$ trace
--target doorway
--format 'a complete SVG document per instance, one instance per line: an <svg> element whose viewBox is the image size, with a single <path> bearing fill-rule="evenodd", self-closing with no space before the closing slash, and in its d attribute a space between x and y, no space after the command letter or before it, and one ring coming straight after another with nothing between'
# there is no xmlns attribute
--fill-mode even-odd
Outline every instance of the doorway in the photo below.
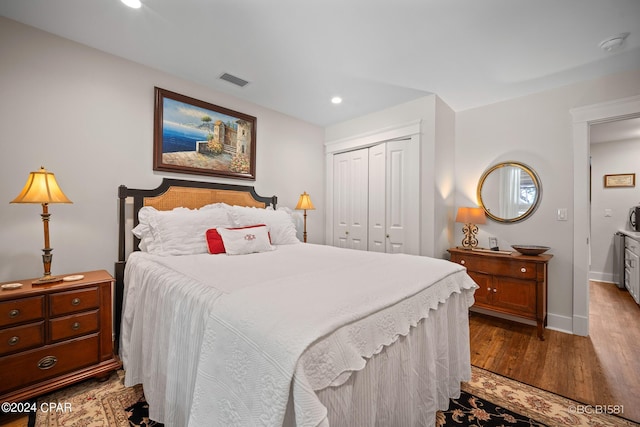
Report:
<svg viewBox="0 0 640 427"><path fill-rule="evenodd" d="M612 283L623 286L623 282L619 276L622 265L623 250L615 254L614 234L621 230L628 230L630 206L640 205L640 187L637 187L635 181L639 172L640 146L640 117L592 124L590 130L591 187L590 198L591 209L590 224L591 246L589 280ZM623 240L620 247L624 248ZM608 181L604 182L606 176Z"/></svg>
<svg viewBox="0 0 640 427"><path fill-rule="evenodd" d="M590 204L589 200L590 182L589 178L590 136L590 126L594 124L620 120L629 118L640 117L640 96L637 96L578 108L570 110L573 118L574 176L574 206L573 281L573 334L589 336L589 283L588 276L590 261Z"/></svg>

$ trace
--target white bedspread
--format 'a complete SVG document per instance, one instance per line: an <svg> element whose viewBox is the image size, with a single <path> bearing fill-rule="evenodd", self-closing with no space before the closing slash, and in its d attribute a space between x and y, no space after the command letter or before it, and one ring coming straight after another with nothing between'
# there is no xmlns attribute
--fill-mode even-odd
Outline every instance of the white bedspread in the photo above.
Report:
<svg viewBox="0 0 640 427"><path fill-rule="evenodd" d="M280 246L277 251L242 256L204 255L165 258L136 253L128 260L126 282L127 286L123 320L122 355L127 371L126 385L144 382L151 418L173 425L184 425L190 411L189 425L240 426L263 425L281 426L291 389L297 425L316 426L326 422L326 410L313 391L347 381L351 372L363 369L366 360L403 335L453 293L461 293L476 286L460 266L446 261L406 255L388 255L307 244ZM157 347L153 335L166 345L168 353L152 352L153 357L142 357L144 344ZM150 302L161 311L162 315L147 313ZM154 375L154 369L166 369L167 376ZM464 292L470 306L473 292ZM178 406L165 414L163 407Z"/></svg>

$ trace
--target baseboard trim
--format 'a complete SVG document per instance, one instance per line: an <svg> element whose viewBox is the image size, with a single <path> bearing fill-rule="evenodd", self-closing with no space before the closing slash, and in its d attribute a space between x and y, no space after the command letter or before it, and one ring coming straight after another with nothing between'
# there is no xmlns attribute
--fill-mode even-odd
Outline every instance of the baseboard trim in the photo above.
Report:
<svg viewBox="0 0 640 427"><path fill-rule="evenodd" d="M525 324L532 326L536 326L536 322L533 320L526 319L519 317L497 312L492 311L477 307L471 307L470 310L474 312L499 318Z"/></svg>
<svg viewBox="0 0 640 427"><path fill-rule="evenodd" d="M595 272L591 271L588 275L589 280L594 281L603 282L614 283L618 283L614 280L614 276L612 273L600 272Z"/></svg>
<svg viewBox="0 0 640 427"><path fill-rule="evenodd" d="M547 316L547 328L553 330L566 333L573 334L576 332L573 329L573 323L571 317L548 313Z"/></svg>
<svg viewBox="0 0 640 427"><path fill-rule="evenodd" d="M573 334L583 336L588 336L589 325L589 321L588 317L573 315Z"/></svg>
<svg viewBox="0 0 640 427"><path fill-rule="evenodd" d="M571 317L558 315L550 313L547 313L547 323L546 328L552 330L564 333L582 335L574 332L573 327L574 323ZM536 322L532 320L522 318L501 313L497 313L492 311L476 307L471 307L470 310L474 312L488 315L529 325L535 326Z"/></svg>

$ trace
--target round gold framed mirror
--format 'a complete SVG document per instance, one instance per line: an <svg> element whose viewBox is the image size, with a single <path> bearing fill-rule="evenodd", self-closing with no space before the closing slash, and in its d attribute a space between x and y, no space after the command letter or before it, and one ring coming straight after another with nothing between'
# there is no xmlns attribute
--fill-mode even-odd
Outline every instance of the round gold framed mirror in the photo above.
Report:
<svg viewBox="0 0 640 427"><path fill-rule="evenodd" d="M511 223L521 221L525 219L535 212L541 200L542 188L540 180L534 170L522 163L511 161L496 164L492 166L483 173L477 188L477 195L478 201L488 217L496 221L504 223Z"/></svg>

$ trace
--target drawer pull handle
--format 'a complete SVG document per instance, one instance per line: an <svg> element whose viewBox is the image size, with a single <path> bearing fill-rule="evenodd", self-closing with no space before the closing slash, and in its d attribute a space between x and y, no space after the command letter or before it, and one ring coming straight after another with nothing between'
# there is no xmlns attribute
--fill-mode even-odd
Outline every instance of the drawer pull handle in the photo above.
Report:
<svg viewBox="0 0 640 427"><path fill-rule="evenodd" d="M497 293L497 289L495 288L493 288L493 292L496 293Z"/></svg>
<svg viewBox="0 0 640 427"><path fill-rule="evenodd" d="M10 311L9 312L9 317L13 319L20 315L20 310L18 309L14 309Z"/></svg>
<svg viewBox="0 0 640 427"><path fill-rule="evenodd" d="M460 263L460 264L464 265L465 264L465 260L461 260Z"/></svg>
<svg viewBox="0 0 640 427"><path fill-rule="evenodd" d="M80 327L80 323L78 322L74 322L71 327L74 331L78 330Z"/></svg>
<svg viewBox="0 0 640 427"><path fill-rule="evenodd" d="M13 346L17 344L19 341L20 340L18 336L13 336L8 340L8 344L9 346Z"/></svg>
<svg viewBox="0 0 640 427"><path fill-rule="evenodd" d="M54 356L47 356L43 358L37 363L38 368L42 370L46 370L52 368L57 362L57 358Z"/></svg>
<svg viewBox="0 0 640 427"><path fill-rule="evenodd" d="M523 267L519 270L523 273L525 273L527 271L526 268Z"/></svg>
<svg viewBox="0 0 640 427"><path fill-rule="evenodd" d="M79 305L81 301L80 298L74 298L71 302L72 305L75 306Z"/></svg>

